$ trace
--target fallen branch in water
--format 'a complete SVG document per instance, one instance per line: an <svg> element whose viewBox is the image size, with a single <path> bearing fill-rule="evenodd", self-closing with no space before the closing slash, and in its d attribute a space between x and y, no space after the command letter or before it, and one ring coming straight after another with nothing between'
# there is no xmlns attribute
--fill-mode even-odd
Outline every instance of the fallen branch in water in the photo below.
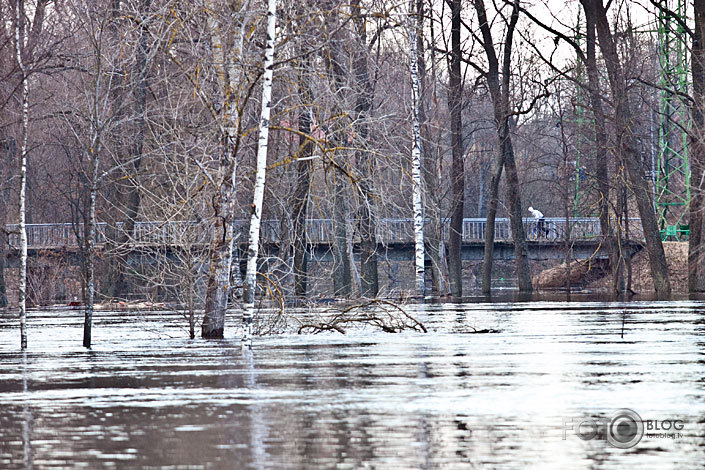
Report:
<svg viewBox="0 0 705 470"><path fill-rule="evenodd" d="M298 330L298 335L307 332L316 334L325 331L336 331L342 334L346 333L345 328L352 325L368 325L380 328L383 332L396 333L408 329L427 332L425 326L419 321L410 315L398 305L384 299L374 299L367 302L350 306L337 313L306 323L301 324Z"/></svg>
<svg viewBox="0 0 705 470"><path fill-rule="evenodd" d="M479 329L479 330L473 327L470 327L474 330L467 333L472 334L477 334L496 333L501 333L501 330L495 329Z"/></svg>

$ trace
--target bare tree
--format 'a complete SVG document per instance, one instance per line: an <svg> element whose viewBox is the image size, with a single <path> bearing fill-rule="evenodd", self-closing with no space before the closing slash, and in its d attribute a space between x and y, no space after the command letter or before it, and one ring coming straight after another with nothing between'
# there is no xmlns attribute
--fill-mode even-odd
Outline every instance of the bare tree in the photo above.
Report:
<svg viewBox="0 0 705 470"><path fill-rule="evenodd" d="M24 28L25 8L23 0L16 0L15 7L15 34L16 60L21 73L21 79L22 95L21 99L22 107L22 124L21 143L19 148L20 166L19 174L20 178L19 189L19 210L20 259L19 280L19 308L21 339L21 349L27 349L26 313L27 277L27 235L25 222L26 218L26 194L28 141L29 129L29 82L27 69L23 58L25 42Z"/></svg>
<svg viewBox="0 0 705 470"><path fill-rule="evenodd" d="M692 101L691 107L692 127L690 135L690 150L689 154L691 173L691 199L689 209L689 223L690 227L688 261L688 292L699 292L705 290L705 253L703 249L703 211L705 211L705 198L703 194L703 179L705 175L705 40L705 0L693 0L695 22L692 37L692 54L691 71L693 84Z"/></svg>
<svg viewBox="0 0 705 470"><path fill-rule="evenodd" d="M351 243L348 224L349 212L349 199L346 173L349 169L348 161L345 157L348 151L346 126L344 120L339 117L331 124L330 143L333 156L329 167L333 190L333 234L332 251L334 263L333 271L334 296L350 297L352 293L352 262ZM329 44L327 65L332 76L334 89L334 101L333 116L341 116L344 106L344 98L346 85L343 55L343 43L344 39L340 26L339 17L340 13L339 8L331 8L328 14L328 40Z"/></svg>
<svg viewBox="0 0 705 470"><path fill-rule="evenodd" d="M446 286L444 281L445 251L441 218L441 187L439 175L439 161L440 149L431 143L431 127L426 109L426 96L433 92L434 99L429 101L436 104L435 92L438 81L433 73L430 81L427 77L427 69L425 57L426 50L430 50L431 62L430 72L435 72L436 64L435 32L433 20L428 22L430 31L429 48L424 38L427 12L432 13L433 0L429 0L429 9L424 8L425 0L416 0L417 30L417 68L419 76L419 117L423 146L423 172L425 187L425 217L427 221L424 225L426 230L425 237L426 250L431 264L431 271L432 291L434 295L441 295L447 292Z"/></svg>
<svg viewBox="0 0 705 470"><path fill-rule="evenodd" d="M110 99L114 86L115 69L120 67L114 59L115 48L108 33L113 19L111 12L101 11L101 4L87 4L77 1L70 4L70 12L76 19L77 29L76 33L85 48L74 58L75 64L81 72L73 78L77 88L70 90L75 101L74 109L62 109L60 113L74 140L87 197L87 204L84 224L81 228L84 242L85 275L83 294L84 316L83 347L91 348L92 338L93 315L96 293L96 269L98 230L97 212L99 203L101 179L111 172L103 174L101 168L107 163L105 142L116 116L120 116L122 112L117 112Z"/></svg>
<svg viewBox="0 0 705 470"><path fill-rule="evenodd" d="M305 298L307 290L307 237L306 222L309 211L308 211L312 166L312 160L314 143L311 137L313 112L311 107L313 100L311 87L308 82L312 65L312 58L308 57L301 61L298 81L298 95L301 107L298 112L299 149L297 153L296 187L294 197L293 209L294 229L293 260L294 292L297 297Z"/></svg>
<svg viewBox="0 0 705 470"><path fill-rule="evenodd" d="M421 174L423 158L423 143L421 138L420 117L420 103L421 99L419 77L418 42L417 31L422 27L421 18L418 12L414 12L415 5L414 0L410 0L410 8L409 43L411 54L412 108L413 118L412 123L413 138L412 157L413 202L414 212L415 257L416 289L417 295L423 296L425 292L425 275L424 218L422 193Z"/></svg>
<svg viewBox="0 0 705 470"><path fill-rule="evenodd" d="M462 0L448 0L451 11L451 51L449 61L449 93L448 100L450 112L450 124L452 155L451 186L452 198L448 248L449 278L452 296L462 297L462 243L465 187L464 156L462 115L463 101L462 96L463 86L461 70L462 54L461 40Z"/></svg>
<svg viewBox="0 0 705 470"><path fill-rule="evenodd" d="M587 15L591 15L595 20L600 49L604 58L614 102L615 119L619 152L624 161L628 176L633 189L646 241L646 249L648 253L655 290L658 295L669 295L671 290L668 268L653 206L653 197L648 183L644 177L644 170L640 157L632 128L633 122L632 109L627 88L627 80L624 73L607 17L607 9L600 0L580 0Z"/></svg>
<svg viewBox="0 0 705 470"><path fill-rule="evenodd" d="M136 51L135 76L132 91L134 102L133 116L125 116L124 121L132 122L130 127L118 117L118 139L123 140L120 130L125 133L129 128L133 137L130 140L128 156L124 162L115 162L123 165L122 180L128 182L125 188L125 201L120 208L123 213L119 217L123 223L116 240L108 240L116 245L116 256L111 261L107 290L109 297L122 298L126 296L127 286L125 275L128 249L124 247L130 240L139 214L141 202L141 194L137 176L141 171L144 159L145 135L147 131L147 91L149 84L148 68L152 53L149 28L151 20L151 0L141 0L138 8L134 15L138 22L139 37ZM115 16L120 14L120 0L115 0L113 4ZM115 93L114 100L123 100L127 98L121 94ZM118 18L114 18L112 23L118 23Z"/></svg>
<svg viewBox="0 0 705 470"><path fill-rule="evenodd" d="M232 37L225 34L233 29L226 26L218 15L219 7L214 0L206 4L207 25L218 89L218 102L211 105L210 99L205 98L214 113L220 133L220 144L215 195L212 204L214 227L210 250L211 256L204 317L202 324L202 338L222 338L229 295L233 244L233 230L232 221L234 215L237 179L236 174L238 155L242 134L242 116L252 85L245 85L245 75L243 70L245 39L251 15L249 1L240 2L230 5L232 16L236 22Z"/></svg>
<svg viewBox="0 0 705 470"><path fill-rule="evenodd" d="M614 290L619 290L619 274L621 270L621 265L610 220L610 186L608 173L609 161L606 124L606 115L603 109L603 104L596 53L595 18L586 12L586 53L582 57L587 69L589 98L594 117L596 177L599 191L599 214L601 233L604 239L609 259L610 269L612 273Z"/></svg>
<svg viewBox="0 0 705 470"><path fill-rule="evenodd" d="M498 147L497 160L494 166L490 188L490 201L487 213L487 221L485 231L485 249L483 261L483 272L482 289L484 293L489 293L491 286L491 277L494 241L494 224L498 202L499 181L501 177L502 167L506 168L507 180L507 195L509 200L510 220L513 240L519 291L530 292L532 287L525 233L523 223L518 177L511 135L510 83L511 79L511 61L513 38L519 15L519 2L514 0L505 35L501 68L501 83L500 79L500 64L496 53L490 25L483 0L475 0L474 4L482 36L481 43L487 58L487 70L485 74L493 105L498 137Z"/></svg>
<svg viewBox="0 0 705 470"><path fill-rule="evenodd" d="M276 17L276 0L268 0L267 21L267 30L260 118L256 173L251 216L250 221L247 267L245 278L244 305L244 317L245 329L243 341L251 340L251 326L253 313L259 248L260 226L266 173L267 155L271 107Z"/></svg>

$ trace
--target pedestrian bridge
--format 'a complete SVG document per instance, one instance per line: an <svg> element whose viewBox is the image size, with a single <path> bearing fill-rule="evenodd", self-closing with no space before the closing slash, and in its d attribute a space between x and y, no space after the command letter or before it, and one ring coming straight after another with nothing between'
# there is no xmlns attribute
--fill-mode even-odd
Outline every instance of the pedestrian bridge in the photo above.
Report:
<svg viewBox="0 0 705 470"><path fill-rule="evenodd" d="M546 236L536 237L536 220L528 218L523 221L529 242L529 256L534 259L563 258L565 254L566 241L570 241L574 258L602 256L599 219L595 218L545 218L545 225L548 232ZM109 240L116 240L121 236L128 235L125 248L137 249L154 247L193 248L206 246L210 240L210 226L202 223L187 221L141 221L135 223L130 235L123 232L123 224L110 225L102 222L97 226L97 248L104 248ZM57 224L26 224L28 249L33 251L44 250L78 250L83 226L69 223ZM390 259L413 259L413 219L383 218L378 221L376 232L380 252ZM307 224L307 242L312 258L325 262L330 256L330 245L333 239L334 229L332 219L308 219ZM294 239L293 222L289 219L276 220L267 218L261 224L261 244L270 246L269 252L277 251L283 246L290 246ZM482 260L486 222L485 218L466 218L463 222L463 258L467 260ZM495 220L495 259L512 259L514 254L509 218L500 218ZM235 220L233 224L237 242L242 245L247 242L249 220ZM629 219L629 238L633 240L642 240L642 233L639 219ZM10 246L14 249L19 248L19 234L17 225L10 225ZM354 243L359 242L358 220L348 220L348 227ZM442 239L447 239L448 226L447 221L442 228Z"/></svg>
<svg viewBox="0 0 705 470"><path fill-rule="evenodd" d="M141 221L135 223L132 231L127 238L127 244L133 246L183 246L208 244L211 227L203 223L184 221ZM528 239L542 242L571 240L576 241L594 240L600 237L600 226L598 218L546 218L545 225L548 233L544 236L535 236L535 219L523 219ZM81 224L59 223L55 224L26 224L28 249L78 248L83 228ZM383 218L378 221L376 232L378 243L384 245L414 243L413 219ZM288 242L294 239L292 220L280 220L268 219L262 221L260 240L265 244ZM306 236L308 244L331 244L334 232L332 219L308 219ZM465 218L463 222L462 241L467 242L484 241L486 218ZM97 246L102 246L110 239L117 239L119 235L124 235L122 222L113 226L99 222L97 229ZM509 218L495 219L495 241L500 242L512 242ZM247 241L248 220L234 220L235 239L242 244ZM630 219L629 239L642 239L642 234L639 219ZM19 248L18 225L8 225L10 247ZM355 242L359 241L358 221L348 220L349 229ZM447 239L448 223L443 226L442 238Z"/></svg>

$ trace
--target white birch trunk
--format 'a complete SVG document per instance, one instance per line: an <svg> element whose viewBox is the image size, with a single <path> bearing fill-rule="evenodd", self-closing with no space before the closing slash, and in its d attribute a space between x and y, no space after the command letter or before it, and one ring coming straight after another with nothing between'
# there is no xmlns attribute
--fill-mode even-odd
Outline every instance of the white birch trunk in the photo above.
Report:
<svg viewBox="0 0 705 470"><path fill-rule="evenodd" d="M16 0L16 7L15 39L16 45L16 59L21 72L22 90L22 137L20 153L20 176L19 201L20 260L19 285L19 308L21 339L21 349L27 349L26 312L26 303L27 285L26 281L27 271L27 243L26 220L26 186L29 115L28 99L29 95L29 86L26 68L22 59L23 36L20 31L23 18L23 2Z"/></svg>
<svg viewBox="0 0 705 470"><path fill-rule="evenodd" d="M258 254L261 218L265 184L267 156L269 124L270 117L273 73L276 15L276 0L269 0L268 4L267 43L266 43L260 120L256 175L250 224L248 254L245 282L244 320L245 328L243 341L250 341L251 335L251 327L254 307Z"/></svg>
<svg viewBox="0 0 705 470"><path fill-rule="evenodd" d="M417 295L423 296L425 292L424 267L425 256L424 241L424 218L421 179L421 171L423 156L423 148L420 127L420 102L420 89L418 71L417 28L417 15L410 15L413 19L409 29L411 56L412 101L413 111L413 136L412 159L412 175L414 222L415 256L416 287Z"/></svg>

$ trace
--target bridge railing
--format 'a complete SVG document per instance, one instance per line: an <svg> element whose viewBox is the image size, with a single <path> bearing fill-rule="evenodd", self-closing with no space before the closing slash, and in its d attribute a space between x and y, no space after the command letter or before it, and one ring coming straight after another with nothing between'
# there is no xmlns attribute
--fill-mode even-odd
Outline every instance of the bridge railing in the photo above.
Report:
<svg viewBox="0 0 705 470"><path fill-rule="evenodd" d="M569 219L570 229L568 231L568 223L565 218L545 218L545 228L551 231L551 238L564 240L568 234L571 239L590 239L601 236L600 222L598 218L573 218ZM463 222L463 241L477 241L484 240L487 221L483 218L466 218ZM495 240L509 241L513 239L511 231L510 220L506 218L497 218L495 222ZM630 238L642 238L642 232L640 218L630 219ZM532 218L523 218L524 231L528 236L533 232L536 225L536 220Z"/></svg>
<svg viewBox="0 0 705 470"><path fill-rule="evenodd" d="M183 245L204 245L209 243L213 229L209 224L190 221L136 221L127 242L132 246ZM73 248L79 246L76 231L81 235L83 227L68 223L58 224L27 224L28 247L34 249ZM571 218L568 224L564 218L545 218L546 227L552 232L551 238L565 239L568 234L572 240L592 239L601 236L599 218ZM408 243L414 240L412 219L390 218L381 218L376 227L377 241L385 244L396 243ZM266 219L262 221L260 238L263 243L278 243L284 240L292 240L294 235L291 220ZM331 243L334 233L334 225L332 219L307 219L307 244ZM463 240L468 242L484 240L487 221L483 218L465 218L463 222ZM109 239L117 240L125 225L119 223L111 226L100 222L97 226L97 243L102 246ZM497 218L495 222L495 239L499 241L512 241L509 218ZM238 219L233 222L234 237L238 243L246 243L248 236L249 220ZM643 239L643 234L639 218L629 219L629 239ZM18 225L8 225L10 247L19 248ZM355 241L359 241L359 221L349 220L348 227L351 231ZM531 234L536 223L535 219L525 218L523 222L526 233ZM442 238L447 239L449 225L447 220L442 227Z"/></svg>

